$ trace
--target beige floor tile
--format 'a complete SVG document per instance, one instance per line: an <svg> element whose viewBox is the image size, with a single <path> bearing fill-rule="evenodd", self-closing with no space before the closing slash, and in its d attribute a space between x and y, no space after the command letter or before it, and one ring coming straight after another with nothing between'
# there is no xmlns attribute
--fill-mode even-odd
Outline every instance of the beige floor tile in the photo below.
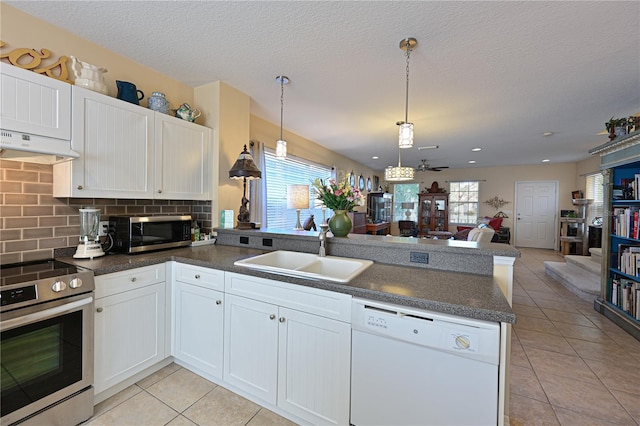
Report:
<svg viewBox="0 0 640 426"><path fill-rule="evenodd" d="M609 418L605 419L596 418L591 415L581 413L558 407L553 407L554 411L562 426L608 426L619 425L619 423L609 421Z"/></svg>
<svg viewBox="0 0 640 426"><path fill-rule="evenodd" d="M120 392L114 395L98 404L94 408L94 418L105 412L113 408L137 394L143 391L139 386L135 385L131 385Z"/></svg>
<svg viewBox="0 0 640 426"><path fill-rule="evenodd" d="M147 391L163 402L179 412L182 412L217 386L215 384L203 378L188 370L182 368L149 387Z"/></svg>
<svg viewBox="0 0 640 426"><path fill-rule="evenodd" d="M605 330L605 332L613 341L633 355L637 355L637 358L640 359L640 341L637 340L629 334L620 328L617 328L613 333Z"/></svg>
<svg viewBox="0 0 640 426"><path fill-rule="evenodd" d="M609 360L588 360L584 360L594 372L607 387L613 390L618 390L636 395L640 397L640 373L639 364L634 360L613 362Z"/></svg>
<svg viewBox="0 0 640 426"><path fill-rule="evenodd" d="M546 316L550 320L555 323L558 322L578 325L595 328L595 325L590 321L581 313L574 313L558 311L550 309L543 308L542 311Z"/></svg>
<svg viewBox="0 0 640 426"><path fill-rule="evenodd" d="M581 358L617 362L627 362L630 358L630 354L614 342L603 343L599 342L592 342L579 339L565 338Z"/></svg>
<svg viewBox="0 0 640 426"><path fill-rule="evenodd" d="M517 366L525 368L532 369L532 367L528 359L522 346L519 342L514 344L512 340L511 350L510 363L511 366Z"/></svg>
<svg viewBox="0 0 640 426"><path fill-rule="evenodd" d="M519 329L517 332L518 337L522 345L526 349L528 347L534 347L551 351L575 356L576 353L566 340L564 337L536 331L523 329Z"/></svg>
<svg viewBox="0 0 640 426"><path fill-rule="evenodd" d="M573 305L563 300L553 300L541 299L537 299L534 301L538 307L543 308L551 309L565 312L569 312L578 313L578 312L573 306Z"/></svg>
<svg viewBox="0 0 640 426"><path fill-rule="evenodd" d="M550 404L518 395L511 394L509 402L509 417L511 426L547 426L560 425Z"/></svg>
<svg viewBox="0 0 640 426"><path fill-rule="evenodd" d="M547 317L541 309L536 306L528 305L523 305L514 303L512 307L513 310L519 318L520 315L526 316L546 319Z"/></svg>
<svg viewBox="0 0 640 426"><path fill-rule="evenodd" d="M627 411L634 420L640 425L640 400L637 395L617 390L610 390L614 396L621 404Z"/></svg>
<svg viewBox="0 0 640 426"><path fill-rule="evenodd" d="M215 425L226 426L241 425L245 425L250 419L254 417L260 408L260 406L221 387L217 387L185 411L183 415L200 426Z"/></svg>
<svg viewBox="0 0 640 426"><path fill-rule="evenodd" d="M510 370L510 394L513 395L515 394L547 403L549 402L533 370L529 368L522 367L512 364Z"/></svg>
<svg viewBox="0 0 640 426"><path fill-rule="evenodd" d="M85 424L90 426L139 425L165 425L180 414L146 392L140 392L114 408L93 419Z"/></svg>
<svg viewBox="0 0 640 426"><path fill-rule="evenodd" d="M182 368L178 364L172 363L155 372L143 379L137 382L136 384L143 389L145 389L166 377Z"/></svg>
<svg viewBox="0 0 640 426"><path fill-rule="evenodd" d="M587 327L579 325L558 322L554 325L564 337L585 340L593 342L609 343L613 343L612 339L603 331L595 327Z"/></svg>
<svg viewBox="0 0 640 426"><path fill-rule="evenodd" d="M527 296L523 296L513 295L512 300L513 304L519 304L524 305L535 306L537 307L536 303L531 298Z"/></svg>
<svg viewBox="0 0 640 426"><path fill-rule="evenodd" d="M518 332L523 329L526 330L531 330L549 334L560 335L560 333L553 324L552 322L545 318L541 318L531 317L523 315L518 315L516 324L513 326L517 333Z"/></svg>
<svg viewBox="0 0 640 426"><path fill-rule="evenodd" d="M581 382L553 374L538 373L538 377L551 405L601 419L610 419L615 422L623 424L628 424L632 419L625 411L621 405L606 388L602 384L591 383L587 385Z"/></svg>
<svg viewBox="0 0 640 426"><path fill-rule="evenodd" d="M247 424L247 426L295 426L296 424L283 417L280 416L262 407L258 412Z"/></svg>
<svg viewBox="0 0 640 426"><path fill-rule="evenodd" d="M563 354L530 347L524 348L527 356L536 374L545 373L565 377L583 382L600 384L599 380L589 367L580 357Z"/></svg>
<svg viewBox="0 0 640 426"><path fill-rule="evenodd" d="M199 426L182 415L179 415L166 425L169 426Z"/></svg>
<svg viewBox="0 0 640 426"><path fill-rule="evenodd" d="M526 290L530 297L536 301L540 299L545 300L560 301L564 300L559 294L552 290L547 287L547 290L542 291L541 289L536 291L530 290Z"/></svg>

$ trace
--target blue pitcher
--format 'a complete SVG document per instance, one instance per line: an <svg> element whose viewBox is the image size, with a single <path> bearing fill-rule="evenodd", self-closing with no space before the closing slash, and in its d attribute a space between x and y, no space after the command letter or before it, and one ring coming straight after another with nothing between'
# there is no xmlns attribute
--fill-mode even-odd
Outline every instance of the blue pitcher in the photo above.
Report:
<svg viewBox="0 0 640 426"><path fill-rule="evenodd" d="M128 82L116 80L117 87L118 91L117 94L117 98L134 104L139 106L139 101L144 98L144 94L141 90L137 90L135 84Z"/></svg>

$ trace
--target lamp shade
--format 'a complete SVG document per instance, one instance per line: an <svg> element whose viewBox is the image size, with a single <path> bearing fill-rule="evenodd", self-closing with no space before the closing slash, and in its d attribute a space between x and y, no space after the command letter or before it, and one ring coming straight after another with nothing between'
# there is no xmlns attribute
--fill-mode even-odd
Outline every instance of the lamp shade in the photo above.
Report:
<svg viewBox="0 0 640 426"><path fill-rule="evenodd" d="M414 203L412 202L405 202L401 203L401 208L404 209L413 209L414 207Z"/></svg>
<svg viewBox="0 0 640 426"><path fill-rule="evenodd" d="M310 198L308 185L287 185L287 209L309 209L309 198Z"/></svg>
<svg viewBox="0 0 640 426"><path fill-rule="evenodd" d="M396 167L389 166L385 170L385 181L404 181L413 180L414 178L415 169L412 167L403 167L400 165Z"/></svg>
<svg viewBox="0 0 640 426"><path fill-rule="evenodd" d="M496 218L509 218L504 212L500 211L493 216Z"/></svg>
<svg viewBox="0 0 640 426"><path fill-rule="evenodd" d="M249 153L245 143L243 151L240 154L238 158L229 172L229 177L233 179L261 179L261 172L256 165L250 153Z"/></svg>

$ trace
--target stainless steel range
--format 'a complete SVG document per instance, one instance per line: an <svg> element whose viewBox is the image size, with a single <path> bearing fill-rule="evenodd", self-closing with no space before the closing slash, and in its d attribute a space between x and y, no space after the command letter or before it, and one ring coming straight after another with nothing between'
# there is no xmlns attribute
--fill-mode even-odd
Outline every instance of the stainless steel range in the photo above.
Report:
<svg viewBox="0 0 640 426"><path fill-rule="evenodd" d="M0 315L1 415L0 422L1 426L14 424L29 425L75 425L93 416L93 293L95 288L93 271L54 260L48 260L1 266L0 271Z"/></svg>

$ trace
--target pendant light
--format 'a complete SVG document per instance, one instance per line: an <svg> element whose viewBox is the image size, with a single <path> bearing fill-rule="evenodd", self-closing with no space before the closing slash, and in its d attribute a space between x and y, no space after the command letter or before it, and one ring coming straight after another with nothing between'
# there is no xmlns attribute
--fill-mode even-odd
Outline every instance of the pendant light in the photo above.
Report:
<svg viewBox="0 0 640 426"><path fill-rule="evenodd" d="M280 83L281 87L281 103L280 126L280 139L276 143L276 158L282 159L286 158L287 152L287 144L283 137L283 116L284 94L284 84L289 84L289 78L281 75L276 77L276 81Z"/></svg>
<svg viewBox="0 0 640 426"><path fill-rule="evenodd" d="M398 167L389 166L385 170L385 180L393 182L414 180L415 170L413 167L403 167L401 164L401 149L405 148L409 148L413 146L413 124L408 122L408 98L409 76L409 64L410 52L417 44L416 38L407 38L400 41L400 48L406 52L406 87L405 110L405 120L396 123L399 127L399 140Z"/></svg>
<svg viewBox="0 0 640 426"><path fill-rule="evenodd" d="M399 133L399 148L411 148L413 145L413 123L408 122L408 107L409 85L409 69L410 53L417 44L417 40L414 38L407 38L400 41L399 48L405 51L406 61L406 85L405 108L405 118L404 122L400 122Z"/></svg>

